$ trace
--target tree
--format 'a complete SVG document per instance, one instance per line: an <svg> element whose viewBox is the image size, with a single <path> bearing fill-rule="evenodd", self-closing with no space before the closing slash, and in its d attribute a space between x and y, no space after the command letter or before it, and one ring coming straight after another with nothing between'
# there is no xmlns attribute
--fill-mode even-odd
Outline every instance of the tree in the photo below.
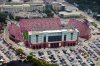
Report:
<svg viewBox="0 0 100 66"><path fill-rule="evenodd" d="M0 13L0 21L2 24L6 24L6 20L7 16L5 13Z"/></svg>
<svg viewBox="0 0 100 66"><path fill-rule="evenodd" d="M83 10L87 10L90 9L94 12L100 13L100 0L66 0L69 2L73 4L74 3L75 3L79 5L79 9Z"/></svg>
<svg viewBox="0 0 100 66"><path fill-rule="evenodd" d="M50 66L59 66L56 64L50 64Z"/></svg>
<svg viewBox="0 0 100 66"><path fill-rule="evenodd" d="M31 52L28 54L31 56L33 56L33 53Z"/></svg>
<svg viewBox="0 0 100 66"><path fill-rule="evenodd" d="M31 64L33 66L42 66L40 61L34 58L32 58L34 57L30 55L28 56L27 57L26 61L27 59L27 63Z"/></svg>
<svg viewBox="0 0 100 66"><path fill-rule="evenodd" d="M98 25L94 22L91 22L92 25L97 28Z"/></svg>
<svg viewBox="0 0 100 66"><path fill-rule="evenodd" d="M17 48L19 49L16 49L16 52L19 54L17 55L23 54L23 50L21 48Z"/></svg>
<svg viewBox="0 0 100 66"><path fill-rule="evenodd" d="M48 5L47 4L44 12L47 14L47 17L53 17L54 15L54 13L52 13L52 6Z"/></svg>
<svg viewBox="0 0 100 66"><path fill-rule="evenodd" d="M26 59L28 63L29 61L30 65L32 61L31 61L33 57L34 56L28 55Z"/></svg>
<svg viewBox="0 0 100 66"><path fill-rule="evenodd" d="M28 19L28 17L25 17L25 19Z"/></svg>
<svg viewBox="0 0 100 66"><path fill-rule="evenodd" d="M10 12L9 17L10 19L14 19L14 17Z"/></svg>
<svg viewBox="0 0 100 66"><path fill-rule="evenodd" d="M25 62L31 64L33 66L59 66L56 64L50 64L44 60L39 60L35 58L31 55L31 52L30 55L28 55Z"/></svg>
<svg viewBox="0 0 100 66"><path fill-rule="evenodd" d="M17 21L18 21L22 18L20 16L16 16L15 19Z"/></svg>
<svg viewBox="0 0 100 66"><path fill-rule="evenodd" d="M48 18L49 17L53 17L55 15L52 13L47 13Z"/></svg>
<svg viewBox="0 0 100 66"><path fill-rule="evenodd" d="M29 37L27 36L29 36L28 33L29 32L24 32L23 35L25 40L28 40Z"/></svg>

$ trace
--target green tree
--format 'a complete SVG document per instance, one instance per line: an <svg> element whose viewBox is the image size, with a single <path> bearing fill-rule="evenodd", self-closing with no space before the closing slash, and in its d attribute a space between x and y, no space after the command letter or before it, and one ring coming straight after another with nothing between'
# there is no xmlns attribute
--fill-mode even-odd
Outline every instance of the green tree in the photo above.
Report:
<svg viewBox="0 0 100 66"><path fill-rule="evenodd" d="M52 13L52 5L50 8L50 5L46 5L44 13L45 12L47 15L47 17L53 17L54 15L54 13Z"/></svg>
<svg viewBox="0 0 100 66"><path fill-rule="evenodd" d="M42 66L40 61L34 58L32 58L34 57L30 55L28 56L27 57L27 62L33 66Z"/></svg>
<svg viewBox="0 0 100 66"><path fill-rule="evenodd" d="M19 54L17 55L23 54L23 49L19 48L17 50L16 48L16 52Z"/></svg>
<svg viewBox="0 0 100 66"><path fill-rule="evenodd" d="M28 19L28 17L25 17L25 19Z"/></svg>
<svg viewBox="0 0 100 66"><path fill-rule="evenodd" d="M12 19L14 19L14 16L11 14L9 14L9 18Z"/></svg>
<svg viewBox="0 0 100 66"><path fill-rule="evenodd" d="M22 18L20 16L16 16L15 19L17 21L18 21Z"/></svg>
<svg viewBox="0 0 100 66"><path fill-rule="evenodd" d="M52 13L47 13L48 18L49 17L53 17L55 15Z"/></svg>
<svg viewBox="0 0 100 66"><path fill-rule="evenodd" d="M58 64L50 64L50 66L58 66Z"/></svg>
<svg viewBox="0 0 100 66"><path fill-rule="evenodd" d="M94 22L91 22L92 25L97 28L98 25Z"/></svg>
<svg viewBox="0 0 100 66"><path fill-rule="evenodd" d="M47 62L43 60L39 60L35 58L31 55L31 52L30 55L28 55L25 62L31 64L33 66L59 66L56 64L50 64Z"/></svg>
<svg viewBox="0 0 100 66"><path fill-rule="evenodd" d="M6 24L6 20L7 16L5 13L0 13L0 21L2 24Z"/></svg>
<svg viewBox="0 0 100 66"><path fill-rule="evenodd" d="M25 40L28 40L28 32L24 32L23 35Z"/></svg>
<svg viewBox="0 0 100 66"><path fill-rule="evenodd" d="M33 56L33 52L30 52L29 55L32 56Z"/></svg>

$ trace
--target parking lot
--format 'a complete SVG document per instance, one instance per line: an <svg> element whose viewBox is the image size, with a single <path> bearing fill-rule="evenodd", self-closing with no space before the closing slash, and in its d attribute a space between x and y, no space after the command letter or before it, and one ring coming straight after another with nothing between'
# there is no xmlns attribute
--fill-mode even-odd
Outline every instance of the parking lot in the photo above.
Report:
<svg viewBox="0 0 100 66"><path fill-rule="evenodd" d="M68 47L54 48L50 48L35 50L33 51L33 55L40 59L41 60L46 60L48 62L52 63L59 64L59 66L94 66L96 62L97 62L100 57L100 47L97 45L100 45L99 43L97 44L96 44L92 42L90 43L87 44L89 45L81 44L80 44L74 47Z"/></svg>
<svg viewBox="0 0 100 66"><path fill-rule="evenodd" d="M16 60L19 59L17 55L16 56L16 52L12 49L11 50L11 46L10 46L1 39L3 38L0 38L0 63L4 62L8 62L12 60Z"/></svg>

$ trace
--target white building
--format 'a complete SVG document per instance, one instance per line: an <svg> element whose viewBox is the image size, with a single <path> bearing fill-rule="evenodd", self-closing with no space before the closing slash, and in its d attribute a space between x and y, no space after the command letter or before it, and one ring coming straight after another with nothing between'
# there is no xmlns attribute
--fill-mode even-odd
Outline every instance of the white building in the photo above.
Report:
<svg viewBox="0 0 100 66"><path fill-rule="evenodd" d="M30 3L32 1L34 3L43 4L44 1L42 0L31 0Z"/></svg>
<svg viewBox="0 0 100 66"><path fill-rule="evenodd" d="M11 2L19 3L24 1L22 0L13 0Z"/></svg>
<svg viewBox="0 0 100 66"><path fill-rule="evenodd" d="M27 4L24 4L19 3L15 4L4 4L0 5L0 11L2 12L7 11L5 12L17 13L15 12L25 11L25 12L29 11L38 10L43 11L45 9L45 5L43 4L39 4L41 5L31 3Z"/></svg>
<svg viewBox="0 0 100 66"><path fill-rule="evenodd" d="M61 3L65 1L63 0L45 0L45 2L52 3L53 2L57 2Z"/></svg>
<svg viewBox="0 0 100 66"><path fill-rule="evenodd" d="M58 2L52 2L51 5L52 3L52 8L56 11L62 10L61 9L61 4Z"/></svg>
<svg viewBox="0 0 100 66"><path fill-rule="evenodd" d="M68 17L72 17L72 18L76 17L80 17L81 15L81 13L79 12L73 11L75 12L69 12L61 11L60 13L59 11L59 16L66 18Z"/></svg>

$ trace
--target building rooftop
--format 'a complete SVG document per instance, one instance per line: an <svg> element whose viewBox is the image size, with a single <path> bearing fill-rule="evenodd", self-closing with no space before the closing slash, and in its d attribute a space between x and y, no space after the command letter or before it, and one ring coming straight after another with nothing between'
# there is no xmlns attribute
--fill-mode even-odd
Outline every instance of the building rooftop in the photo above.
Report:
<svg viewBox="0 0 100 66"><path fill-rule="evenodd" d="M16 37L14 38L17 40L23 41L21 40L23 40L21 32L20 27L15 24L11 24L11 26L10 24L8 29L10 34Z"/></svg>
<svg viewBox="0 0 100 66"><path fill-rule="evenodd" d="M36 34L43 33L50 33L55 32L68 31L69 32L74 31L78 32L79 30L80 35L79 33L80 37L83 37L87 39L90 35L91 34L88 23L85 21L79 21L75 19L70 19L68 23L69 24L63 24L65 25L61 24L61 22L60 18L42 18L44 19L39 18L37 19L21 19L18 26L15 24L13 24L9 25L9 32L10 34L15 36L15 39L23 41L22 33L24 32L28 32L30 35L33 34L38 33Z"/></svg>
<svg viewBox="0 0 100 66"><path fill-rule="evenodd" d="M89 26L88 21L83 20L85 21L79 21L75 19L70 19L68 23L69 26L72 26L79 30L80 33L80 37L85 37L83 38L89 39L86 37L89 37L91 33Z"/></svg>
<svg viewBox="0 0 100 66"><path fill-rule="evenodd" d="M52 30L56 29L60 29L61 27L61 23L59 18L46 18L40 19L41 18L37 19L21 19L19 24L22 31L22 32L29 31L36 31L45 30L49 30L54 29Z"/></svg>
<svg viewBox="0 0 100 66"><path fill-rule="evenodd" d="M78 12L74 12L76 11L70 12L62 11L58 13L61 14L68 16L75 15L80 15L82 13Z"/></svg>

